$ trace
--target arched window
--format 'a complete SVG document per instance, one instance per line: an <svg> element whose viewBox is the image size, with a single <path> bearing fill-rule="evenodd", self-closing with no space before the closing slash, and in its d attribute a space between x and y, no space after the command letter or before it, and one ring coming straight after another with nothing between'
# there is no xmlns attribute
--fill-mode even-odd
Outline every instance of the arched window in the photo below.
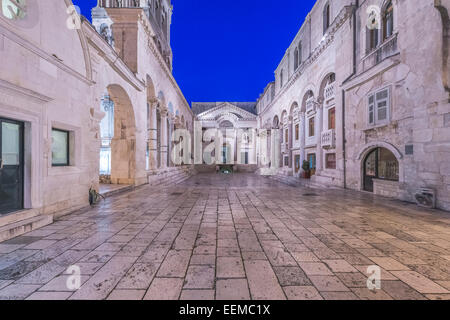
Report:
<svg viewBox="0 0 450 320"><path fill-rule="evenodd" d="M299 51L297 47L294 52L294 70L297 70L299 66Z"/></svg>
<svg viewBox="0 0 450 320"><path fill-rule="evenodd" d="M298 47L299 57L298 62L299 60L299 64L300 66L303 61L302 48L302 42L300 42Z"/></svg>
<svg viewBox="0 0 450 320"><path fill-rule="evenodd" d="M323 29L324 27L323 33L325 34L330 26L330 18L331 20L330 12L330 5L331 4L327 3L324 8L323 15Z"/></svg>
<svg viewBox="0 0 450 320"><path fill-rule="evenodd" d="M283 70L281 70L280 75L280 88L284 87L283 86L283 82L284 78L283 80L284 74Z"/></svg>
<svg viewBox="0 0 450 320"><path fill-rule="evenodd" d="M385 148L376 148L369 153L366 157L364 163L364 190L372 192L374 186L373 181L374 179L395 181L399 181L399 164L397 159L393 153L389 150Z"/></svg>
<svg viewBox="0 0 450 320"><path fill-rule="evenodd" d="M385 40L391 36L392 36L393 32L393 24L394 20L393 15L393 8L392 1L389 1L387 5L386 6L383 16L383 40Z"/></svg>

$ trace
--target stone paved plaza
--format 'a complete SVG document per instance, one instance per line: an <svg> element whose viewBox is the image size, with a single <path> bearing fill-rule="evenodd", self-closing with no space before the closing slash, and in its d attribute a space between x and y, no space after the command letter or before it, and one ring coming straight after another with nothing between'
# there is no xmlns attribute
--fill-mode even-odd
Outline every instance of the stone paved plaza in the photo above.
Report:
<svg viewBox="0 0 450 320"><path fill-rule="evenodd" d="M51 225L0 244L0 299L294 299L450 299L450 216L444 212L423 210L414 205L375 197L370 194L339 190L313 190L289 187L255 175L203 175L195 176L181 185L166 188L145 186L134 191L109 198L94 208L65 216ZM367 290L367 267L375 264L382 268L381 291ZM81 288L75 292L68 290L66 271L71 264L81 268Z"/></svg>

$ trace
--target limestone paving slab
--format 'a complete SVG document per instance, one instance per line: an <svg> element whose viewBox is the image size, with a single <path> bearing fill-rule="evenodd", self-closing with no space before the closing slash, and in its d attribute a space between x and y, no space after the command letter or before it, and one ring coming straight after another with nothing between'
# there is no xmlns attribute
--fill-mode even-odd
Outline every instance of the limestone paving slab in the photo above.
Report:
<svg viewBox="0 0 450 320"><path fill-rule="evenodd" d="M266 178L250 174L217 175L213 174L199 174L178 185L161 188L145 186L121 195L112 196L95 207L63 216L50 225L0 244L0 299L43 299L47 300L86 299L136 300L143 299L217 299L221 300L274 299L340 300L365 299L371 300L410 299L450 299L450 217L446 213L414 207L395 201L347 190L313 190L290 187ZM65 272L70 265L81 267L81 288L72 292L64 286L68 276ZM381 290L367 290L369 266L379 266L381 271ZM314 192L314 197L302 196Z"/></svg>

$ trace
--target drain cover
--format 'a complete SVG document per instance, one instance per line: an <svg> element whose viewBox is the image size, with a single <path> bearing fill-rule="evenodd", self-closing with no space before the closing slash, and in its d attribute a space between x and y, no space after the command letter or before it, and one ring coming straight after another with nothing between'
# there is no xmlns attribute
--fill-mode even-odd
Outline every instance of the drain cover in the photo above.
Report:
<svg viewBox="0 0 450 320"><path fill-rule="evenodd" d="M172 193L171 196L180 196L184 193Z"/></svg>
<svg viewBox="0 0 450 320"><path fill-rule="evenodd" d="M308 197L315 197L319 196L319 195L312 193L305 193L307 194L303 194L303 196Z"/></svg>

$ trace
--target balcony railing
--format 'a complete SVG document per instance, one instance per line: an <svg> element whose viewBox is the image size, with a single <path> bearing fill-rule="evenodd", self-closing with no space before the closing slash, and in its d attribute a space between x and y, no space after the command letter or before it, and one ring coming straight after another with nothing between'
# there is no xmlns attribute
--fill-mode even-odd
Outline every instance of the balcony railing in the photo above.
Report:
<svg viewBox="0 0 450 320"><path fill-rule="evenodd" d="M335 134L335 129L330 129L332 130L329 130L322 132L321 137L321 142L322 148L328 149L332 149L335 148L335 139L336 141Z"/></svg>
<svg viewBox="0 0 450 320"><path fill-rule="evenodd" d="M306 102L306 112L308 113L314 111L315 111L315 106L314 99L308 99Z"/></svg>
<svg viewBox="0 0 450 320"><path fill-rule="evenodd" d="M363 60L363 67L365 71L376 65L381 62L385 59L389 57L398 53L397 34L393 34L390 38L387 39L380 45L366 56Z"/></svg>
<svg viewBox="0 0 450 320"><path fill-rule="evenodd" d="M324 98L325 96L325 102L327 102L327 103L335 98L335 84L333 83L329 84L325 87Z"/></svg>

